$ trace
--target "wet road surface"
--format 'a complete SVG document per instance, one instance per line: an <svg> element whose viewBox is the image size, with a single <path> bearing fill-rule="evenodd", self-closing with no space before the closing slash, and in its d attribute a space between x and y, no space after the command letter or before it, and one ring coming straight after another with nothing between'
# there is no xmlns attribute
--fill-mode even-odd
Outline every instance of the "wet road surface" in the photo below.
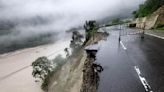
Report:
<svg viewBox="0 0 164 92"><path fill-rule="evenodd" d="M144 40L141 40L140 35L129 35L123 36L121 40L121 44L118 40L119 35L119 31L115 30L110 32L110 36L108 37L107 41L103 41L98 44L101 44L101 48L97 54L97 58L96 62L101 64L103 66L104 70L100 75L100 80L99 85L98 92L151 92L153 89L153 92L164 92L164 44L164 40L150 36L146 35Z"/></svg>

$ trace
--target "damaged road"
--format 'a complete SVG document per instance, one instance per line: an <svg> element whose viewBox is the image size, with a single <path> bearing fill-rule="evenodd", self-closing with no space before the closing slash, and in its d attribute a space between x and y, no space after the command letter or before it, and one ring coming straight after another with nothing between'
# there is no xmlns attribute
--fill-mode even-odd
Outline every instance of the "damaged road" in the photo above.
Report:
<svg viewBox="0 0 164 92"><path fill-rule="evenodd" d="M100 32L97 32L94 37L95 38L91 38L79 52L76 53L76 55L68 59L67 63L64 65L63 66L60 70L55 73L51 79L51 83L50 81L48 88L48 92L96 92L98 86L98 82L99 78L98 79L98 74L94 73L97 71L97 73L103 70L102 67L96 64L94 64L95 58L91 58L90 55L88 55L84 49L85 49L85 47L95 44L102 40L106 38L109 34ZM94 80L93 78L94 76ZM88 87L89 85L89 89Z"/></svg>

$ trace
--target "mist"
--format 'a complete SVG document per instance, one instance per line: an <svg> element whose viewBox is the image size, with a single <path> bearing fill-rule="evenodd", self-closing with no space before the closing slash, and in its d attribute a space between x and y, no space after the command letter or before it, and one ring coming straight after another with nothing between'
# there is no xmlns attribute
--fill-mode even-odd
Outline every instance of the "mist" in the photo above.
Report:
<svg viewBox="0 0 164 92"><path fill-rule="evenodd" d="M0 0L0 46L3 46L5 48L11 45L15 42L19 43L20 44L25 43L25 40L31 38L31 37L35 37L46 34L55 34L55 36L59 35L65 31L76 27L83 26L84 22L87 20L95 20L100 21L104 19L109 19L109 20L115 17L121 17L125 18L131 16L131 12L135 10L138 6L139 4L144 2L144 0ZM54 37L50 37L53 38L54 40Z"/></svg>

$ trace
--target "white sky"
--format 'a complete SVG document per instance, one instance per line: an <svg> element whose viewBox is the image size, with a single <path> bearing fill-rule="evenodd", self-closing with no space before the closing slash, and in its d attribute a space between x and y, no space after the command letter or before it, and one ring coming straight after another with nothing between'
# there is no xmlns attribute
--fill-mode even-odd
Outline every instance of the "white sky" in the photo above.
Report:
<svg viewBox="0 0 164 92"><path fill-rule="evenodd" d="M111 18L115 16L124 16L128 15L134 10L138 7L138 5L144 1L145 0L0 0L0 19L7 20L16 20L14 21L21 20L31 18L35 16L39 16L48 18L51 22L51 23L43 25L32 27L24 28L19 26L22 29L20 30L38 29L38 28L42 29L42 31L46 28L52 29L55 30L65 30L70 28L73 27L81 25L87 20L93 20L91 19L99 20L103 19L107 17Z"/></svg>
<svg viewBox="0 0 164 92"><path fill-rule="evenodd" d="M17 41L25 39L29 37L33 36L50 31L51 32L52 31L59 32L67 30L73 27L82 26L86 20L100 20L106 18L110 18L118 16L125 16L130 15L132 11L136 9L141 2L142 4L144 0L0 0L0 23L2 19L4 21L8 20L13 22L17 22L19 23L13 30L12 28L13 33L9 34L8 35L0 36L0 43L5 45L6 41L10 42L11 41ZM33 22L37 21L32 18L36 18L34 17L38 16L42 18L44 18L49 22L41 24L43 23L36 25L34 25L30 22L28 22L29 20ZM18 33L14 33L16 31L18 31Z"/></svg>

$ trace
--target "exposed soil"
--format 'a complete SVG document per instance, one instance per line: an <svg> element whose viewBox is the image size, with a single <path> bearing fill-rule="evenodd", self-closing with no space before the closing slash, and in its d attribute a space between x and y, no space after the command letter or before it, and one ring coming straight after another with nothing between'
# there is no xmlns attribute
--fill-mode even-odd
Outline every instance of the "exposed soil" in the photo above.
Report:
<svg viewBox="0 0 164 92"><path fill-rule="evenodd" d="M87 58L84 65L83 76L83 84L81 90L81 92L96 92L98 84L98 75L97 77L92 68L92 63L95 61L92 59Z"/></svg>
<svg viewBox="0 0 164 92"><path fill-rule="evenodd" d="M48 92L80 92L80 90L82 82L82 75L83 75L82 71L84 63L84 62L86 59L86 53L82 50L81 50L77 53L78 54L68 59L66 64L57 72L56 72L51 80L51 83L49 85Z"/></svg>
<svg viewBox="0 0 164 92"><path fill-rule="evenodd" d="M97 43L101 40L108 36L108 34L99 32L95 34L94 38L91 38L81 50L74 56L69 59L68 60L66 64L56 73L54 75L52 79L51 78L51 83L49 85L48 92L96 92L98 84L98 77L94 72L92 67L94 60L95 59L90 58L84 50L85 46L86 46Z"/></svg>
<svg viewBox="0 0 164 92"><path fill-rule="evenodd" d="M87 57L87 58L84 64L83 71L83 83L81 88L81 92L97 92L97 90L99 83L99 73L97 72L95 72L95 68L93 67L95 59L94 58L89 56L88 54ZM97 33L96 35L95 33L95 38L93 38L95 39L91 38L91 42L90 40L87 44L89 44L89 45L97 43L101 40L105 39L108 35L109 34L103 33Z"/></svg>

